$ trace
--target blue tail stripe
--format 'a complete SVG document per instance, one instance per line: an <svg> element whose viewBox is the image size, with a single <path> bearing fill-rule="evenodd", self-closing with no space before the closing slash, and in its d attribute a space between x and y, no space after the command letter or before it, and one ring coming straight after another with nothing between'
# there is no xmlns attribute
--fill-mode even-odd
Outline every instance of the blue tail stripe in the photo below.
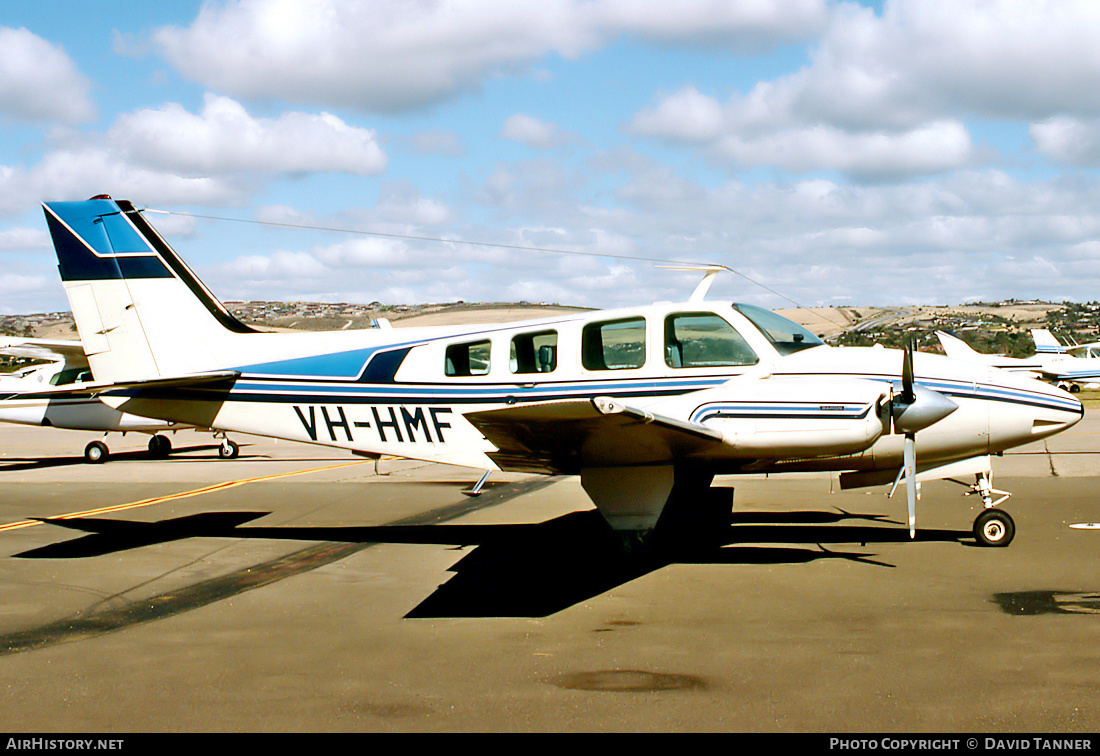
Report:
<svg viewBox="0 0 1100 756"><path fill-rule="evenodd" d="M45 215L57 253L62 281L113 280L128 278L165 278L173 275L164 263L125 220L114 202L100 200L87 202L47 203Z"/></svg>

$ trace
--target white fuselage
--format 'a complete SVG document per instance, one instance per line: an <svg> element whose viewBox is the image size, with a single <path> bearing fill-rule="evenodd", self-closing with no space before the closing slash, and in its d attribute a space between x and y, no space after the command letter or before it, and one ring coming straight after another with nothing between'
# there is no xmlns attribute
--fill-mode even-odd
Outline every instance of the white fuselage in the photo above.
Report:
<svg viewBox="0 0 1100 756"><path fill-rule="evenodd" d="M822 469L853 470L897 468L902 455L902 437L882 418L881 405L901 376L901 352L886 349L809 346L784 356L764 332L730 303L692 302L577 314L526 322L456 328L377 329L321 334L218 334L203 347L212 359L192 370L236 369L241 375L228 391L181 391L171 402L123 391L108 401L128 411L182 422L370 452L495 470L494 447L465 417L468 413L535 403L610 397L632 406L720 430L725 441L721 453L708 459L717 470ZM1028 378L928 354L916 355L916 381L949 397L959 409L916 436L921 461L925 463L992 454L1054 434L1081 419L1081 404L1061 390ZM669 324L679 317L694 317L700 334L721 318L743 341L743 354L685 363L670 356ZM610 366L586 355L592 333L605 328L603 344L622 361ZM553 363L531 360L541 343ZM748 364L709 364L740 360Z"/></svg>

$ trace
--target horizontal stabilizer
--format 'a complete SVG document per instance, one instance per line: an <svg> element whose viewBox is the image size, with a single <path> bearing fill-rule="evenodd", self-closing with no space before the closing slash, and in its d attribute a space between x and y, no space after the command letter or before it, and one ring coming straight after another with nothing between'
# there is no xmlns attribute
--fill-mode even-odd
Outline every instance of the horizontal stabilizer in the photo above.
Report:
<svg viewBox="0 0 1100 756"><path fill-rule="evenodd" d="M113 392L131 390L187 388L229 383L235 381L241 374L237 371L215 371L188 375L131 381L109 382L88 382L55 387L39 391L18 394L19 399L57 398L61 396L88 396L101 398Z"/></svg>
<svg viewBox="0 0 1100 756"><path fill-rule="evenodd" d="M711 450L723 443L721 433L703 425L657 415L601 397L590 400L578 400L517 406L467 414L466 418L499 450L488 454L502 470L549 473L578 474L582 468L665 464Z"/></svg>

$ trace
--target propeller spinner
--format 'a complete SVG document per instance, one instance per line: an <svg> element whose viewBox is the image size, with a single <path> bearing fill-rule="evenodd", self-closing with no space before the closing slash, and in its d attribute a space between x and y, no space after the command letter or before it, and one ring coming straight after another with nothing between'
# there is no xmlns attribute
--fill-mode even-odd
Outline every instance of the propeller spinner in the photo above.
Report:
<svg viewBox="0 0 1100 756"><path fill-rule="evenodd" d="M903 464L890 492L891 497L900 481L904 478L906 484L910 537L915 538L915 517L916 501L919 496L919 484L916 479L917 468L916 463L915 437L917 432L938 422L959 408L956 404L939 392L916 384L914 373L914 341L908 340L903 351L902 381L894 384L894 392L891 402L891 415L895 432L904 433Z"/></svg>

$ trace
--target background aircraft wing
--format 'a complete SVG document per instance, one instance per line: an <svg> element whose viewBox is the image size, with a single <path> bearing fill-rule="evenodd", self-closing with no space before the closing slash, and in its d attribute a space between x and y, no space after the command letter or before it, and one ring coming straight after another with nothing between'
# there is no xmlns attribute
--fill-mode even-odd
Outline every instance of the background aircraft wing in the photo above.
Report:
<svg viewBox="0 0 1100 756"><path fill-rule="evenodd" d="M577 400L518 406L472 413L464 416L499 450L488 454L503 470L528 472L578 474L582 468L659 464L703 454L722 445L722 434L705 426L662 416L626 406L603 397L590 400Z"/></svg>
<svg viewBox="0 0 1100 756"><path fill-rule="evenodd" d="M80 367L88 364L82 342L78 340L65 340L7 337L0 337L0 354L48 361L53 362L62 361L71 367Z"/></svg>

